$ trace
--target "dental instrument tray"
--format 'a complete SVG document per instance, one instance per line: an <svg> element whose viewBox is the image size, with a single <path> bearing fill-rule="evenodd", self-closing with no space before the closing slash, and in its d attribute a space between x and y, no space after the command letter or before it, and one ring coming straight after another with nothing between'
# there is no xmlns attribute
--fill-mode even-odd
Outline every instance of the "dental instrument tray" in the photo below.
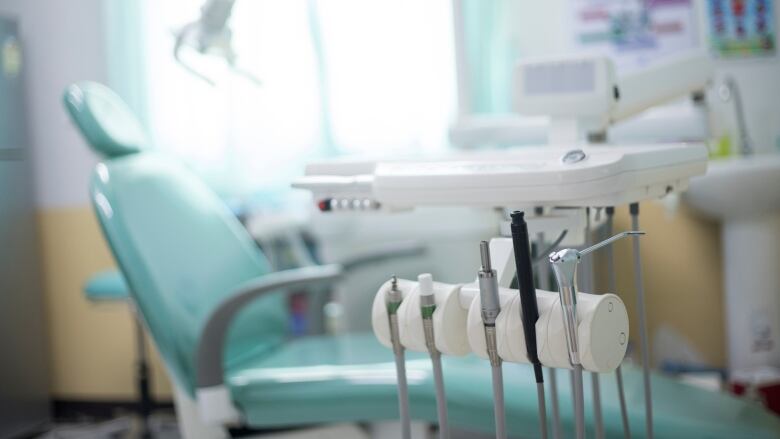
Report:
<svg viewBox="0 0 780 439"><path fill-rule="evenodd" d="M668 193L686 190L690 177L705 174L708 155L707 147L700 143L665 144L621 146L604 145L542 146L515 147L510 149L473 151L420 160L364 161L332 160L307 165L305 175L293 183L293 187L310 190L322 211L363 210L393 210L432 205L505 207L510 206L550 206L573 207L622 205L662 197Z"/></svg>

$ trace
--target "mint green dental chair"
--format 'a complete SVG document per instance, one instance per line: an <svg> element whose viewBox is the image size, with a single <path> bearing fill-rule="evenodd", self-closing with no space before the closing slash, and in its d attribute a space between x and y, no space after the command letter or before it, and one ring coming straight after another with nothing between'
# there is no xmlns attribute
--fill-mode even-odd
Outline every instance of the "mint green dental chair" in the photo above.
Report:
<svg viewBox="0 0 780 439"><path fill-rule="evenodd" d="M128 141L119 145L120 154L111 153L93 172L90 194L101 228L127 282L133 299L174 383L180 417L194 417L199 428L182 428L186 437L203 437L209 426L237 426L260 429L342 422L368 422L398 419L393 356L369 334L289 338L286 332L285 290L337 281L343 268L333 265L271 272L267 260L241 225L217 197L185 167L161 153L144 150L134 142L140 129L132 116L116 106L118 98L105 87L81 83L67 89L65 104L78 127L97 127ZM776 438L780 433L780 421L757 404L688 386L659 375L653 375L655 428L657 438ZM489 434L494 429L490 366L470 355L464 358L444 358L444 373L452 428ZM508 432L528 439L539 435L533 370L525 365L504 364ZM436 407L428 357L409 352L407 366L412 417L435 424ZM643 438L642 373L625 364L624 379L633 437ZM602 379L602 400L607 438L622 438L619 404L612 380ZM566 371L558 371L563 427L570 434L574 429ZM100 145L105 133L92 134L95 145Z"/></svg>

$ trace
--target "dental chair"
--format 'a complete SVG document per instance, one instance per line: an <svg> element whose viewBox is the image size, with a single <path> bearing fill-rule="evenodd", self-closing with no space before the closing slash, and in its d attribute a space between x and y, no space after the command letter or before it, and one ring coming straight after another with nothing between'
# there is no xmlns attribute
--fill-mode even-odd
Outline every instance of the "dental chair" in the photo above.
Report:
<svg viewBox="0 0 780 439"><path fill-rule="evenodd" d="M267 429L348 422L369 424L398 419L395 371L392 352L380 345L372 334L323 335L289 338L284 293L308 286L337 282L345 268L338 265L313 266L272 273L266 258L240 223L209 188L173 158L142 148L139 125L113 92L96 84L77 84L66 90L65 104L77 126L96 130L87 139L107 158L95 167L89 194L102 231L126 280L139 315L160 353L174 386L174 397L182 434L188 438L227 437L232 428ZM656 437L758 438L778 437L780 422L757 404L684 385L659 375L653 375ZM446 357L443 366L452 428L472 432L493 432L493 408L490 367L485 361L469 356L461 358ZM536 389L531 366L504 364L508 432L521 437L538 437ZM407 353L407 370L411 411L414 420L435 424L437 416L428 355ZM626 363L624 379L634 437L643 437L642 374ZM612 380L602 379L602 401L607 437L622 437L619 404ZM563 428L570 433L574 423L566 371L558 371Z"/></svg>

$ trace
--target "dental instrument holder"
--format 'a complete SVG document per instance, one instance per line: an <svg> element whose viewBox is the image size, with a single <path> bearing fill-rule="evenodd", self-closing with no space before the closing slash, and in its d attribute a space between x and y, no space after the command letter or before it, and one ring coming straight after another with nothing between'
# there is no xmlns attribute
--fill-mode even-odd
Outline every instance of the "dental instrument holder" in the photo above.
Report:
<svg viewBox="0 0 780 439"><path fill-rule="evenodd" d="M472 353L488 362L485 337L477 279L470 284L448 284L434 281L436 310L433 316L434 332L437 350L444 356L461 356ZM600 333L600 337L583 337L580 341L581 361L584 370L605 373L611 373L624 357L629 330L627 310L624 303L614 294L591 294L577 293L579 334ZM540 360L545 367L560 368L571 368L560 309L558 292L536 290L540 318L537 327L537 341ZM518 290L499 286L499 298L501 310L496 320L496 329L499 355L503 362L528 364ZM419 285L417 281L398 278L398 288L403 294L403 302L397 311L400 340L406 351L427 353L420 307ZM379 287L372 304L371 319L372 330L382 345L392 351L387 311L386 294L392 283L388 281ZM493 249L495 242L491 242L491 262L501 280L501 270L498 266L499 253ZM500 243L511 245L511 239Z"/></svg>
<svg viewBox="0 0 780 439"><path fill-rule="evenodd" d="M396 276L392 276L391 287L387 292L386 299L390 335L395 361L398 386L399 411L401 420L402 430L402 439L411 439L411 423L409 410L408 389L405 366L404 349L400 341L397 312L403 300L402 292L398 288L398 281Z"/></svg>

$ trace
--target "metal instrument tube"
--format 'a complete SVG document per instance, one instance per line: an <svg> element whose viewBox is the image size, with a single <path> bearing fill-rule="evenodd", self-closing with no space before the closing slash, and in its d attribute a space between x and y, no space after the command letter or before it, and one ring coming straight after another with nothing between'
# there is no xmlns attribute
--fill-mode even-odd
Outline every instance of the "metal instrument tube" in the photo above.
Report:
<svg viewBox="0 0 780 439"><path fill-rule="evenodd" d="M478 273L480 296L481 311L486 341L486 348L492 371L492 382L494 394L494 419L497 438L502 439L507 438L506 427L502 368L502 361L498 354L497 345L495 321L500 312L499 290L496 270L492 268L488 242L482 241L480 245L480 253L482 266Z"/></svg>
<svg viewBox="0 0 780 439"><path fill-rule="evenodd" d="M637 310L639 322L640 336L640 343L642 358L643 380L645 405L646 439L653 439L653 414L651 388L649 357L648 334L645 303L641 257L639 236L634 236L633 243L634 280L637 297ZM639 203L634 203L630 205L630 211L633 229L637 230L639 226Z"/></svg>
<svg viewBox="0 0 780 439"><path fill-rule="evenodd" d="M427 273L418 276L420 292L420 300L422 320L426 347L429 353L431 359L435 386L440 439L449 439L449 433L448 416L446 404L446 396L444 387L442 366L441 365L441 354L436 347L435 342L435 336L433 322L433 315L436 308L433 286L432 276Z"/></svg>
<svg viewBox="0 0 780 439"><path fill-rule="evenodd" d="M405 367L404 348L400 342L397 311L403 299L401 291L397 287L397 278L393 276L390 290L387 292L386 301L391 341L393 349L398 386L398 399L402 430L402 435L403 439L411 439L411 425L408 396L408 386Z"/></svg>
<svg viewBox="0 0 780 439"><path fill-rule="evenodd" d="M631 435L624 389L622 375L622 368L619 364L615 372L615 376L621 413L621 417L624 435L624 439L630 439ZM612 247L608 246L605 250L607 253L606 257L608 277L608 292L617 294L616 279L616 275L614 265L614 252ZM614 207L605 207L606 219L605 231L607 236L611 236L613 232L614 212Z"/></svg>

